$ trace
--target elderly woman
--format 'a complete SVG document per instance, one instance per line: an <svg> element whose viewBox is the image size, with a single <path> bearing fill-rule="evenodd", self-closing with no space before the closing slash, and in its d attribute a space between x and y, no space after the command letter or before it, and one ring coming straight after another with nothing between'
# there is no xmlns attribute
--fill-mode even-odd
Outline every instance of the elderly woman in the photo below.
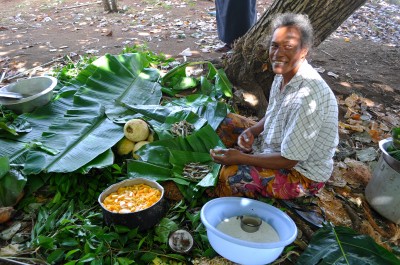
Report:
<svg viewBox="0 0 400 265"><path fill-rule="evenodd" d="M255 197L262 196L283 199L293 199L298 197L315 195L329 178L333 169L333 155L338 142L338 108L336 99L332 91L315 69L307 62L306 57L313 42L313 31L310 22L306 16L298 14L286 13L277 16L272 23L272 36L269 47L269 57L275 77L271 89L269 101L265 116L257 123L242 131L238 137L237 142L239 149L215 149L210 151L213 160L223 165L215 191L217 196L240 196ZM217 131L229 148L229 140L226 135L236 135L225 130L229 129L238 130L234 125L239 119L237 115L229 115ZM243 119L238 123L243 125Z"/></svg>

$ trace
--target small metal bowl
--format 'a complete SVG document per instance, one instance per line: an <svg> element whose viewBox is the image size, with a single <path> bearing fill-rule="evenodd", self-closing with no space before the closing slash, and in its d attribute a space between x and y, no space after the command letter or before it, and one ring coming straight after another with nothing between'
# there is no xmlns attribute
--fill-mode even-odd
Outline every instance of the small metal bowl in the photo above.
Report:
<svg viewBox="0 0 400 265"><path fill-rule="evenodd" d="M11 92L21 94L23 97L20 99L13 99L2 97L0 97L0 104L18 114L30 112L39 107L46 105L52 98L54 89L57 84L57 79L53 77L49 76L41 76L39 77L34 77L25 79L21 79L2 88L1 87L1 92Z"/></svg>
<svg viewBox="0 0 400 265"><path fill-rule="evenodd" d="M241 215L243 216L240 216L240 226L242 230L249 233L253 233L259 230L260 227L262 223L262 219L256 216L245 215Z"/></svg>
<svg viewBox="0 0 400 265"><path fill-rule="evenodd" d="M190 252L194 245L194 240L192 234L188 231L184 229L178 229L170 234L168 240L169 247L175 252L180 253L186 253Z"/></svg>

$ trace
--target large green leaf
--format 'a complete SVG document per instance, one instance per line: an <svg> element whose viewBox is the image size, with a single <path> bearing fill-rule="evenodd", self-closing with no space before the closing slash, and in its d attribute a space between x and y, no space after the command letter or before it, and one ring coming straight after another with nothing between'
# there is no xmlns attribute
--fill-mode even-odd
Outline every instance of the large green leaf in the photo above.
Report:
<svg viewBox="0 0 400 265"><path fill-rule="evenodd" d="M27 174L36 174L42 171L53 172L72 172L82 167L109 149L123 137L122 127L106 118L103 106L92 101L86 100L86 107L80 107L79 110L69 110L66 115L69 119L62 119L49 127L49 132L45 132L39 141L44 145L60 152L56 156L39 150L30 150L26 159L24 171Z"/></svg>
<svg viewBox="0 0 400 265"><path fill-rule="evenodd" d="M18 170L10 169L9 161L8 157L0 157L0 207L13 206L17 201L26 184L27 180Z"/></svg>
<svg viewBox="0 0 400 265"><path fill-rule="evenodd" d="M360 235L351 229L346 227L335 227L331 225L327 225L320 229L314 234L308 247L298 259L297 264L301 265L305 264L310 265L361 265L365 264L384 265L396 265L400 264L400 260L395 256L384 248L379 245L370 237L366 235Z"/></svg>
<svg viewBox="0 0 400 265"><path fill-rule="evenodd" d="M108 150L101 154L91 161L83 166L83 167L79 169L80 173L85 174L89 172L91 168L103 168L107 166L112 164L114 161L114 154L111 149L108 149Z"/></svg>
<svg viewBox="0 0 400 265"><path fill-rule="evenodd" d="M190 95L183 98L173 100L166 103L165 104L166 107L173 107L179 106L183 108L188 108L199 116L205 119L214 130L216 130L222 121L226 116L230 112L229 107L226 103L217 101L211 97L205 95L199 94L193 94L195 95Z"/></svg>
<svg viewBox="0 0 400 265"><path fill-rule="evenodd" d="M0 139L0 143L2 147L0 150L0 156L5 156L9 157L11 163L16 164L22 164L25 162L26 154L29 151L25 148L27 144L40 138L43 132L55 121L63 117L67 109L71 107L73 103L72 101L74 92L78 88L74 85L68 85L62 89L54 101L42 107L37 109L33 112L20 115L15 122L18 123L28 121L32 129L29 133L21 133L17 136L5 135L4 138Z"/></svg>
<svg viewBox="0 0 400 265"><path fill-rule="evenodd" d="M203 127L188 137L177 137L153 142L142 147L137 153L140 157L141 161L130 161L128 167L128 173L129 177L136 177L143 176L160 181L171 180L175 181L179 185L190 185L191 181L186 180L181 175L182 169L185 163L192 162L209 162L212 168L211 173L201 181L193 185L207 188L215 184L220 167L220 165L211 162L211 158L209 154L209 149L217 147L225 147L214 130L208 124ZM195 189L192 186L191 190Z"/></svg>
<svg viewBox="0 0 400 265"><path fill-rule="evenodd" d="M189 152L185 151L171 150L170 162L173 166L172 173L175 177L180 178L187 180L187 178L183 176L183 170L186 164L193 163L199 163L202 165L207 165L211 168L209 172L203 179L196 181L189 179L189 181L196 182L198 186L207 187L214 186L218 178L219 168L220 170L221 165L213 162L209 154L210 153Z"/></svg>
<svg viewBox="0 0 400 265"><path fill-rule="evenodd" d="M60 95L49 105L38 109L34 113L23 115L26 120L32 124L33 130L28 134L7 141L0 140L1 144L5 143L5 151L0 153L20 163L25 162L24 173L29 174L38 173L43 170L50 172L70 172L83 167L94 160L97 168L110 165L110 155L106 159L100 158L95 161L96 158L111 148L123 135L121 126L110 121L104 113L105 106L115 101L121 104L150 104L155 105L160 103L161 95L161 89L158 83L159 73L157 69L147 69L148 63L144 56L140 54L125 54L116 56L106 55L95 61L82 71ZM42 148L36 148L26 153L25 144L33 141L37 143L35 147L39 144ZM56 150L51 154L45 150ZM68 96L63 97L63 93Z"/></svg>
<svg viewBox="0 0 400 265"><path fill-rule="evenodd" d="M197 87L198 83L200 84L200 89L202 93L217 99L224 97L232 97L232 85L226 75L223 69L216 69L212 63L205 61L201 61L197 62L188 62L180 65L174 68L164 75L160 82L163 87L163 91L171 96L175 95L183 90L191 88ZM194 77L190 77L186 75L186 68L190 66L194 66L196 65L206 65L208 68L207 81L201 78L199 82Z"/></svg>

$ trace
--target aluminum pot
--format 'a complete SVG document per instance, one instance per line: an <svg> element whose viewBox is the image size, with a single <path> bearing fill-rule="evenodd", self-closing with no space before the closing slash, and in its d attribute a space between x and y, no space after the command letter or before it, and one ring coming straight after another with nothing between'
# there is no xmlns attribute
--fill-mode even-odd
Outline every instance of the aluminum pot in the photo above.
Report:
<svg viewBox="0 0 400 265"><path fill-rule="evenodd" d="M42 76L38 77L34 77L25 79L21 79L14 83L10 84L6 86L1 89L2 92L10 92L22 94L23 98L21 99L16 99L0 98L0 104L13 111L18 114L26 113L31 112L37 108L45 105L51 101L53 95L53 91L57 84L57 79L53 77L49 76Z"/></svg>
<svg viewBox="0 0 400 265"><path fill-rule="evenodd" d="M368 203L381 215L391 221L397 224L400 224L400 207L399 209L400 201L400 161L391 156L386 150L392 143L393 138L390 138L379 141L379 146L381 151L381 155L377 164L373 172L373 175L371 179L368 183L365 190L365 196Z"/></svg>
<svg viewBox="0 0 400 265"><path fill-rule="evenodd" d="M164 188L160 184L155 181L144 178L134 178L132 179L128 179L112 185L103 191L99 196L98 201L102 208L103 217L104 221L107 226L116 225L120 225L125 226L131 228L138 228L140 232L149 229L155 226L161 219L165 215L166 211L166 204L164 196ZM154 204L148 208L140 211L129 213L116 213L108 210L104 207L103 203L105 198L110 194L117 191L121 187L132 186L139 184L145 184L151 187L159 189L161 192L161 198Z"/></svg>

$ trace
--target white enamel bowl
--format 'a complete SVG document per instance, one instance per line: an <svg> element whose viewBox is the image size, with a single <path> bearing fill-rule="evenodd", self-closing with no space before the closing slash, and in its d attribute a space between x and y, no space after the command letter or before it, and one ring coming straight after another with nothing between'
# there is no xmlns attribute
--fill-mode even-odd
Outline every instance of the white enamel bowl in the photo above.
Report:
<svg viewBox="0 0 400 265"><path fill-rule="evenodd" d="M294 222L286 213L271 205L252 199L236 197L224 197L211 200L204 205L201 210L201 220L206 228L208 240L215 251L224 258L236 263L246 265L261 265L270 263L277 259L283 251L284 247L292 243L295 239L297 235L297 228ZM271 226L278 233L280 241L276 242L260 243L242 240L231 236L220 231L216 228L224 219L242 215L256 215Z"/></svg>
<svg viewBox="0 0 400 265"><path fill-rule="evenodd" d="M34 77L25 79L21 79L2 88L1 87L1 91L18 93L23 95L23 99L14 99L0 98L0 104L13 111L18 114L30 112L37 108L47 104L51 99L53 95L53 90L57 84L57 79L53 77L49 76L41 76L39 77Z"/></svg>

